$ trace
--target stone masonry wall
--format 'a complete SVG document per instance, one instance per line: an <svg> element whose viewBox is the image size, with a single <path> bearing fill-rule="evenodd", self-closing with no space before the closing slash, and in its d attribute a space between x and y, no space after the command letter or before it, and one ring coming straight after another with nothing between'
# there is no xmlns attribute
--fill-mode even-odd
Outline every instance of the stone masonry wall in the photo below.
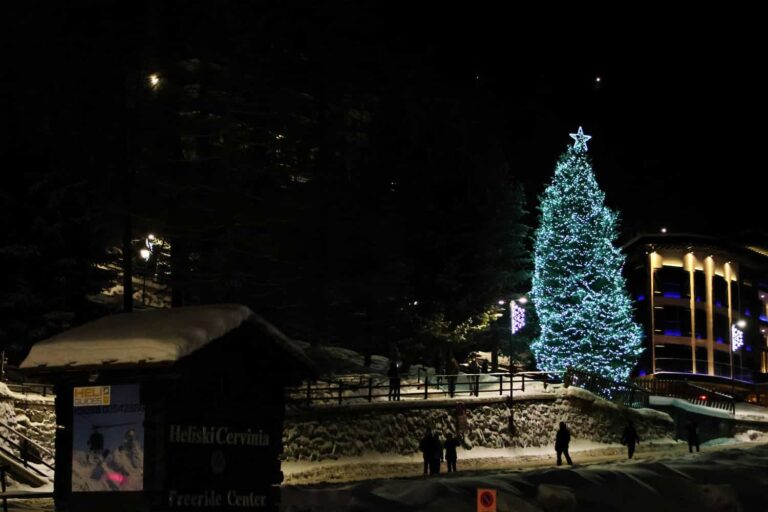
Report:
<svg viewBox="0 0 768 512"><path fill-rule="evenodd" d="M674 424L669 415L648 409L640 411L620 407L579 389L570 388L551 393L523 396L514 401L514 433L509 432L510 411L503 399L478 399L464 402L468 428L463 432L464 448L483 447L495 448L545 446L553 443L559 421L565 421L571 430L573 438L605 443L618 443L628 418L633 421L641 439L674 438ZM286 460L319 460L362 455L367 452L373 452L406 455L418 452L419 441L427 428L440 432L444 439L446 432L457 433L457 401L440 400L419 402L413 401L317 408L293 412L287 416L284 431L284 456Z"/></svg>

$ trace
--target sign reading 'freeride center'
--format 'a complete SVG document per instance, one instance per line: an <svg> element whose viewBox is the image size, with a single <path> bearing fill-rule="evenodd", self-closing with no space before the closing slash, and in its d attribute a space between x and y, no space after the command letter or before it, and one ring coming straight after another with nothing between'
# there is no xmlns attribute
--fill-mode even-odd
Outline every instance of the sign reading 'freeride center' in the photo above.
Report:
<svg viewBox="0 0 768 512"><path fill-rule="evenodd" d="M266 508L270 502L270 486L257 484L265 472L271 471L274 466L270 462L276 455L272 442L281 438L275 431L246 424L234 425L224 418L219 418L220 424L215 419L212 425L193 425L171 422L168 426L168 440L170 452L169 465L170 482L166 499L167 506L171 509L195 510L258 509Z"/></svg>

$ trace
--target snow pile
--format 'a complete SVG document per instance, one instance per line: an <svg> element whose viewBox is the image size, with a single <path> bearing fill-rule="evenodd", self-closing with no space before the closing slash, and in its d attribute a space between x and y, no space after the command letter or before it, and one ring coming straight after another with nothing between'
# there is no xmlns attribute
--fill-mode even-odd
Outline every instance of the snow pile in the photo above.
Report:
<svg viewBox="0 0 768 512"><path fill-rule="evenodd" d="M502 512L606 511L645 512L652 510L694 510L702 512L764 510L768 499L768 446L763 445L745 448L713 450L705 453L678 455L674 458L603 464L561 469L549 468L523 472L510 472L459 474L425 478L405 478L370 481L354 484L299 487L287 485L282 487L282 504L284 512L359 510L370 512L408 510L444 512L475 509L477 488L488 488L497 490L497 511Z"/></svg>
<svg viewBox="0 0 768 512"><path fill-rule="evenodd" d="M210 342L237 328L254 313L244 305L224 304L135 312L105 317L35 344L27 357L21 364L21 368L106 365L111 364L173 362L201 348Z"/></svg>
<svg viewBox="0 0 768 512"><path fill-rule="evenodd" d="M735 435L734 438L739 441L742 442L768 443L768 433L754 430L747 430L746 432L740 433Z"/></svg>

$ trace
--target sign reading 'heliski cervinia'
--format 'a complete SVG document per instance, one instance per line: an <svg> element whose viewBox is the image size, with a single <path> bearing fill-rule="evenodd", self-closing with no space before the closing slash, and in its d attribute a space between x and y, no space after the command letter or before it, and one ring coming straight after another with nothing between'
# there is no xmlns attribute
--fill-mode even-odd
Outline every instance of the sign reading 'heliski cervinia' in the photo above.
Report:
<svg viewBox="0 0 768 512"><path fill-rule="evenodd" d="M192 426L170 425L170 443L231 446L242 446L265 447L270 446L270 436L261 430L245 429L247 430L235 430L222 426Z"/></svg>

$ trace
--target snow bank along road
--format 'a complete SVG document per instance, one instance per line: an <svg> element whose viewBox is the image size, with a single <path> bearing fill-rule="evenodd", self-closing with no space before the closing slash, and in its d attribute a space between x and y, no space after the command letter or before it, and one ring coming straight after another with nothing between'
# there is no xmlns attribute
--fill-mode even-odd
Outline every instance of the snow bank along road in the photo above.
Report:
<svg viewBox="0 0 768 512"><path fill-rule="evenodd" d="M522 471L509 469L516 466L525 468L525 464L510 464L507 469L473 468L469 471L447 476L371 480L352 484L305 486L285 485L282 492L284 512L395 511L430 511L443 512L475 510L476 489L480 487L498 490L498 512L605 512L626 511L649 512L717 511L750 512L768 512L768 444L746 445L734 447L711 447L700 453L691 455L677 447L646 451L635 461L616 461L617 455L593 454L581 459L589 462L585 466L539 469ZM611 458L615 462L605 463L605 458ZM358 468L360 474L368 469Z"/></svg>

